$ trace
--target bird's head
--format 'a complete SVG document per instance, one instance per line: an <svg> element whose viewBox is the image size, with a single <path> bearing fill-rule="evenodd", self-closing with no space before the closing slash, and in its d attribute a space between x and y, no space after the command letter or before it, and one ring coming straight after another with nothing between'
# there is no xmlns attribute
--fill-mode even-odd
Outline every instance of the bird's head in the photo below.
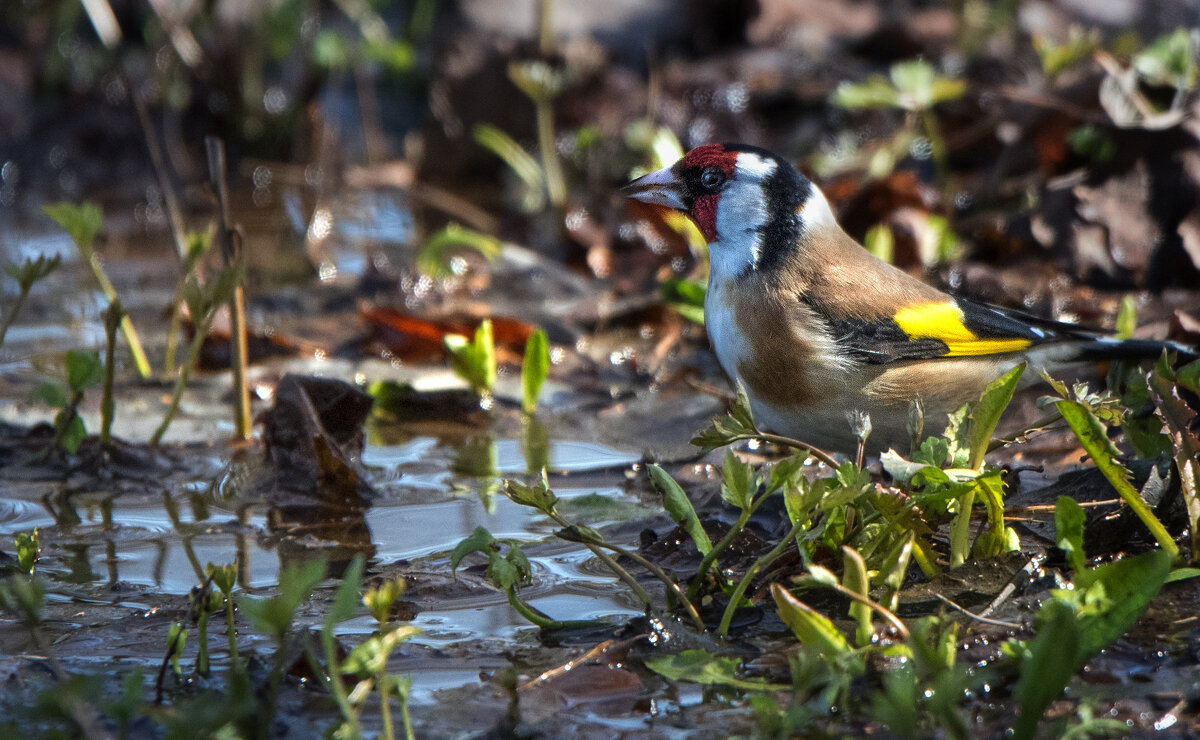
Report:
<svg viewBox="0 0 1200 740"><path fill-rule="evenodd" d="M691 218L710 245L710 264L714 275L732 277L751 269L766 267L794 252L803 237L817 227L837 224L825 199L816 187L787 161L765 149L739 144L708 144L693 149L672 166L649 173L626 186L622 191L630 198L679 210Z"/></svg>

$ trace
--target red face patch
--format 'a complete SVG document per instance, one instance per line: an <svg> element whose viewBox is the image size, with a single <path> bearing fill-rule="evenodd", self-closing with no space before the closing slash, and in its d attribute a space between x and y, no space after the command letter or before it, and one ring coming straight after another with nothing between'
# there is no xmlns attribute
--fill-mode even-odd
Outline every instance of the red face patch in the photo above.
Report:
<svg viewBox="0 0 1200 740"><path fill-rule="evenodd" d="M716 240L716 228L717 208L719 197L716 193L695 198L689 215L701 232L707 242L712 242Z"/></svg>
<svg viewBox="0 0 1200 740"><path fill-rule="evenodd" d="M676 172L689 172L685 177L698 178L698 173L714 167L722 171L727 179L733 179L738 155L736 151L729 151L721 144L715 143L697 147L688 152L676 166ZM707 241L712 242L717 238L716 223L719 193L695 195L688 215L695 223Z"/></svg>
<svg viewBox="0 0 1200 740"><path fill-rule="evenodd" d="M737 151L727 151L722 144L715 143L697 147L688 152L680 162L681 166L687 168L697 167L702 169L711 166L715 166L721 169L729 179L733 176L737 160Z"/></svg>

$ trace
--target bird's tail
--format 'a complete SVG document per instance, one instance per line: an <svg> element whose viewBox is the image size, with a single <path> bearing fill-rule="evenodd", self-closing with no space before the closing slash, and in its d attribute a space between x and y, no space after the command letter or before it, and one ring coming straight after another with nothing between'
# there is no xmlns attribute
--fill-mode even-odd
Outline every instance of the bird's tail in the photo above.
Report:
<svg viewBox="0 0 1200 740"><path fill-rule="evenodd" d="M1189 362L1200 358L1200 352L1197 348L1166 340L1130 339L1120 339L1113 337L1096 337L1075 346L1075 361L1083 362L1113 360L1153 360L1161 356L1164 352L1176 354L1180 362Z"/></svg>

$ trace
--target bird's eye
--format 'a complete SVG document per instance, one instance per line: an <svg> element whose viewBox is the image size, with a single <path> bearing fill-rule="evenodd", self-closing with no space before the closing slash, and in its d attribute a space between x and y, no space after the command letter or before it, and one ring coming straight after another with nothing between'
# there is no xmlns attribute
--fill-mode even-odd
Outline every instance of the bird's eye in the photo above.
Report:
<svg viewBox="0 0 1200 740"><path fill-rule="evenodd" d="M700 176L700 183L706 190L714 190L722 185L726 179L723 171L716 167L710 167L703 170Z"/></svg>

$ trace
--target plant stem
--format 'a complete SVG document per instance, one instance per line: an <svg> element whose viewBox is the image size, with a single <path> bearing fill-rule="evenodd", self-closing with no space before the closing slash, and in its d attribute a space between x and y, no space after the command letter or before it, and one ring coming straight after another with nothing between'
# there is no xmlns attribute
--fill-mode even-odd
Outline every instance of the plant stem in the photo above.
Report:
<svg viewBox="0 0 1200 740"><path fill-rule="evenodd" d="M925 134L930 144L930 151L934 162L938 177L945 188L949 169L948 156L946 147L936 115L932 108L925 108L920 111L920 115Z"/></svg>
<svg viewBox="0 0 1200 740"><path fill-rule="evenodd" d="M401 718L405 733L406 740L415 740L415 736L412 723L408 705L408 692L407 688L404 692L400 692L399 698L401 710Z"/></svg>
<svg viewBox="0 0 1200 740"><path fill-rule="evenodd" d="M229 645L230 661L236 663L238 660L238 653L235 635L234 608L232 593L225 595L226 627L226 631Z"/></svg>
<svg viewBox="0 0 1200 740"><path fill-rule="evenodd" d="M72 422L78 414L77 408L84 398L83 392L74 392L68 404L62 411L61 424L56 422L55 436L48 450L61 450L63 439Z"/></svg>
<svg viewBox="0 0 1200 740"><path fill-rule="evenodd" d="M958 499L959 510L951 526L951 543L950 568L953 569L961 566L965 561L969 548L970 520L975 497L975 489L973 485Z"/></svg>
<svg viewBox="0 0 1200 740"><path fill-rule="evenodd" d="M139 376L143 379L149 379L152 375L152 370L135 328L129 316L125 315L120 322L121 331L125 336ZM99 258L92 249L88 249L86 255L88 264L94 276L102 291L111 303L118 301L118 295L115 288L107 275Z"/></svg>
<svg viewBox="0 0 1200 740"><path fill-rule="evenodd" d="M2 346L8 330L15 320L27 297L30 290L31 286L21 285L19 293L9 313L0 327L0 346Z"/></svg>
<svg viewBox="0 0 1200 740"><path fill-rule="evenodd" d="M191 370L197 362L211 323L211 315L199 321L196 327L196 334L191 343L188 357L180 372L171 401L162 421L151 437L150 444L157 446L177 413L183 392L190 377Z"/></svg>
<svg viewBox="0 0 1200 740"><path fill-rule="evenodd" d="M107 449L111 441L111 431L115 409L114 393L116 332L118 323L117 316L123 316L124 312L119 301L115 301L110 304L105 317L106 340L104 370L103 389L101 404L101 426L99 436L99 442L102 449Z"/></svg>
<svg viewBox="0 0 1200 740"><path fill-rule="evenodd" d="M525 619L540 628L551 628L559 626L560 623L524 602L517 595L514 587L509 587L506 591L506 597L511 606L515 610Z"/></svg>
<svg viewBox="0 0 1200 740"><path fill-rule="evenodd" d="M667 588L678 596L697 629L703 631L705 627L704 623L694 605L687 597L677 583L661 568L648 560L639 553L604 542L596 543L634 561L654 574Z"/></svg>
<svg viewBox="0 0 1200 740"><path fill-rule="evenodd" d="M582 543L597 557L623 582L630 588L644 605L651 606L653 602L650 596L640 585L632 575L599 547L593 543L586 542ZM565 528L571 528L575 526L555 511L551 510L545 513L561 526Z"/></svg>
<svg viewBox="0 0 1200 740"><path fill-rule="evenodd" d="M840 465L832 455L818 448L795 439L779 435L761 432L750 435L738 435L729 441L759 440L804 451L834 470L838 469Z"/></svg>
<svg viewBox="0 0 1200 740"><path fill-rule="evenodd" d="M380 696L381 706L381 717L383 728L383 737L387 740L394 740L394 730L390 707L387 684L386 658L385 658L377 675L376 681Z"/></svg>
<svg viewBox="0 0 1200 740"><path fill-rule="evenodd" d="M726 637L734 614L751 582L761 570L781 556L788 546L792 544L796 535L808 522L803 520L796 523L774 548L757 560L747 571L739 582L731 595L718 628L718 633L722 638Z"/></svg>
<svg viewBox="0 0 1200 740"><path fill-rule="evenodd" d="M534 100L535 106L538 141L549 201L554 208L560 210L565 206L567 193L564 177L559 160L555 140L553 100L547 95L540 95Z"/></svg>
<svg viewBox="0 0 1200 740"><path fill-rule="evenodd" d="M209 662L208 639L207 628L210 615L206 608L202 608L198 616L198 631L199 643L198 648L197 671L201 676L207 676L209 672Z"/></svg>
<svg viewBox="0 0 1200 740"><path fill-rule="evenodd" d="M230 358L233 382L235 435L240 440L250 440L252 426L249 393L247 381L248 353L244 284L238 283L229 304L231 320L231 353ZM216 192L218 201L218 238L227 267L239 268L242 261L240 241L232 225L226 170L224 143L218 138L210 136L205 139L210 179Z"/></svg>
<svg viewBox="0 0 1200 740"><path fill-rule="evenodd" d="M691 582L688 587L687 598L693 601L698 598L700 588L703 582L704 577L712 567L719 554L729 547L732 542L744 528L748 522L753 512L752 508L748 507L741 511L738 518L721 539L713 545L708 554L703 557Z"/></svg>

